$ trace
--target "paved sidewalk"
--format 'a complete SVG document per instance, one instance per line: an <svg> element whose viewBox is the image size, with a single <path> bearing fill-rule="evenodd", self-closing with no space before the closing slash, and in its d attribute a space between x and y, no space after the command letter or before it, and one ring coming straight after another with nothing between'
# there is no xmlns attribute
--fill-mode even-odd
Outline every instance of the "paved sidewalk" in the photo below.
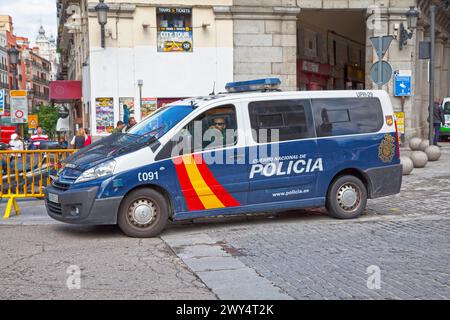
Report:
<svg viewBox="0 0 450 320"><path fill-rule="evenodd" d="M216 297L184 264L161 239L134 239L126 237L115 227L77 227L65 225L9 226L2 225L0 229L0 300L19 299L201 299L216 299ZM80 272L80 289L76 288L77 280L75 270L72 266L76 266Z"/></svg>
<svg viewBox="0 0 450 320"><path fill-rule="evenodd" d="M440 161L430 163L423 169L415 169L410 176L404 176L401 194L369 201L365 215L356 220L334 220L325 215L324 209L290 211L276 215L264 214L222 218L210 218L187 222L171 223L159 238L138 240L125 237L117 227L85 227L62 224L47 217L43 202L34 200L18 202L23 214L0 222L0 298L49 299L101 299L164 299L377 299L450 299L450 144L445 144ZM66 269L71 265L81 266L81 290L68 290L66 283L69 276ZM369 269L374 267L380 270L380 289L368 289ZM7 202L3 199L0 209L4 210Z"/></svg>

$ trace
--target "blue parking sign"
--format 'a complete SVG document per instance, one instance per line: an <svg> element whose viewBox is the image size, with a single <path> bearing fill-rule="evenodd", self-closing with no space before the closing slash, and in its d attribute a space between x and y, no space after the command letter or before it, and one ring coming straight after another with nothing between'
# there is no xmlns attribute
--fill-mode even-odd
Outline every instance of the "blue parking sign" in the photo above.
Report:
<svg viewBox="0 0 450 320"><path fill-rule="evenodd" d="M5 91L4 89L0 89L0 115L3 115L4 114L5 102Z"/></svg>
<svg viewBox="0 0 450 320"><path fill-rule="evenodd" d="M409 75L397 75L395 76L394 85L394 96L411 96L411 76Z"/></svg>

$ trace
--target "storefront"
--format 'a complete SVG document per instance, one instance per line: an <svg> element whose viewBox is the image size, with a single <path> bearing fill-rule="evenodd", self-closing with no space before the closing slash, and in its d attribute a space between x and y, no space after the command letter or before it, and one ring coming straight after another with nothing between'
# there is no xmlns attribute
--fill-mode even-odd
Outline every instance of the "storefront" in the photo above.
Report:
<svg viewBox="0 0 450 320"><path fill-rule="evenodd" d="M318 63L300 59L297 59L297 87L300 91L317 90L327 90L332 89L331 69L330 65L326 64Z"/></svg>
<svg viewBox="0 0 450 320"><path fill-rule="evenodd" d="M345 70L345 81L346 89L349 90L361 90L365 89L365 71L359 67L360 66L356 64L354 65L346 65Z"/></svg>

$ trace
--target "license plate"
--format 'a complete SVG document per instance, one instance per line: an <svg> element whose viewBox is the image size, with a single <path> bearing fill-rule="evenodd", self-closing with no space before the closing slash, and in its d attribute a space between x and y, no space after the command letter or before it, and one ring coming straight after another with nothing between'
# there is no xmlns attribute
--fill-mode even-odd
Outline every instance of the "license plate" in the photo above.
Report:
<svg viewBox="0 0 450 320"><path fill-rule="evenodd" d="M57 194L55 194L49 193L48 196L48 198L50 202L59 203L59 198Z"/></svg>

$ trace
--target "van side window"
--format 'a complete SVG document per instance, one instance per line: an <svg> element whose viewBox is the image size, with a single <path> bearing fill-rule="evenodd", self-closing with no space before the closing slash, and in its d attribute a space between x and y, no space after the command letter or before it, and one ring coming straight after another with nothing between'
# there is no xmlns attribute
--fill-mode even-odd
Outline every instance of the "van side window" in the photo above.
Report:
<svg viewBox="0 0 450 320"><path fill-rule="evenodd" d="M382 107L378 98L330 98L328 99L312 99L312 106L317 135L319 137L335 136L344 135L370 133L376 132L380 130L384 123Z"/></svg>
<svg viewBox="0 0 450 320"><path fill-rule="evenodd" d="M235 145L237 142L237 123L235 107L231 104L213 108L203 113L197 117L180 130L163 148L154 160L160 160L181 155L191 154L191 153L222 148Z"/></svg>
<svg viewBox="0 0 450 320"><path fill-rule="evenodd" d="M312 121L312 117L310 113L310 104L309 100L277 100L275 101L261 101L249 103L249 113L253 137L256 142L270 142L294 140L314 137L314 133ZM278 130L278 141L276 138L276 132L273 130ZM267 133L262 133L265 129Z"/></svg>

